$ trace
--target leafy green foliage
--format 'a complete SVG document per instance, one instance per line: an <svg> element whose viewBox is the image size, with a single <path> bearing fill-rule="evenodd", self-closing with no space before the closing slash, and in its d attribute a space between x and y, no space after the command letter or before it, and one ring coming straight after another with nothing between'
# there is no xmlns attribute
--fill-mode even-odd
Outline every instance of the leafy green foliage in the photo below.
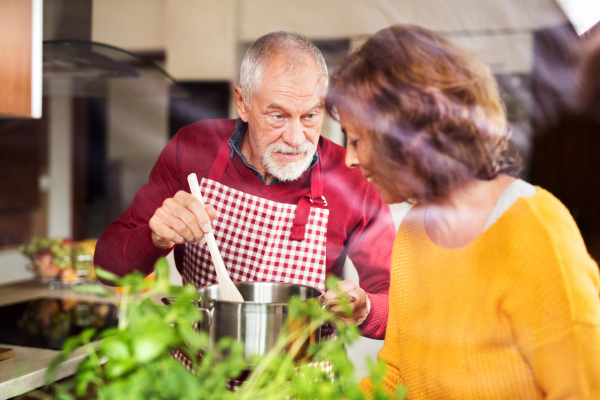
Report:
<svg viewBox="0 0 600 400"><path fill-rule="evenodd" d="M230 339L225 339L212 346L206 333L196 331L190 322L202 320L202 314L197 307L198 294L193 286L175 287L168 284L168 266L164 259L157 263L157 281L145 281L139 272L121 278L106 271L97 271L100 277L122 287L129 287L120 298L120 320L118 328L111 328L97 334L93 328L67 340L61 353L54 359L49 367L47 382L51 383L58 367L73 351L85 351L86 357L79 365L74 378L55 385L54 398L64 400L82 398L147 400L154 399L202 400L255 399L340 399L357 400L366 398L355 382L353 365L346 356L345 346L360 337L356 326L336 325L336 317L316 300L306 301L290 299L288 324L273 349L265 355L248 360L244 358L243 344ZM309 357L301 361L295 360L293 355L306 348L310 335L325 323L334 324L338 339L322 341L307 348ZM179 350L192 360L192 372L170 356L173 350ZM244 384L235 391L228 390L226 382L241 375L248 374ZM380 384L385 373L383 364L373 364L375 386ZM81 286L75 289L82 292L111 296L110 292L94 287ZM388 399L382 390L375 387L374 398ZM157 300L164 297L175 300L167 308ZM332 363L332 372L328 373L321 366L327 362ZM328 287L336 288L339 283L335 280L328 280ZM349 307L344 295L338 304Z"/></svg>

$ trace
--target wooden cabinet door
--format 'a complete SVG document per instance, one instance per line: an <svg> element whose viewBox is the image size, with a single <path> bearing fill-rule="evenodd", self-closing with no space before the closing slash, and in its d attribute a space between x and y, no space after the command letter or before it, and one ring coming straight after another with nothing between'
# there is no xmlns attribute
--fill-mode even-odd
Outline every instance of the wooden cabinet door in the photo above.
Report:
<svg viewBox="0 0 600 400"><path fill-rule="evenodd" d="M43 18L42 7L42 0L1 0L0 5L0 118L2 115L41 118L42 86L42 22Z"/></svg>

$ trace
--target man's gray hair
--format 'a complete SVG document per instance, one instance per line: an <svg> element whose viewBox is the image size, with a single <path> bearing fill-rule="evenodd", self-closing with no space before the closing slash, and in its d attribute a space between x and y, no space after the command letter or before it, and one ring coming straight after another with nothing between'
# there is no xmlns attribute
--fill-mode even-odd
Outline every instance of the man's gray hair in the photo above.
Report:
<svg viewBox="0 0 600 400"><path fill-rule="evenodd" d="M252 101L257 91L262 79L262 74L268 62L277 54L284 53L293 57L299 52L303 52L311 56L317 65L322 76L325 91L328 83L328 74L325 60L321 52L308 38L301 34L295 32L285 31L276 31L267 34L261 37L254 42L246 52L241 63L240 76L240 86L242 93L242 97L247 108L251 108Z"/></svg>

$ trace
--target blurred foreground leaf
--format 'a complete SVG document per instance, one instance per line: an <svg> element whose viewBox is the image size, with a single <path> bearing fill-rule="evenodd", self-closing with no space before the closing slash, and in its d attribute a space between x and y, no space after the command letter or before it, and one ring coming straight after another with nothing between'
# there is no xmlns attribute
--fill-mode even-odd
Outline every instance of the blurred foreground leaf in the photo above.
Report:
<svg viewBox="0 0 600 400"><path fill-rule="evenodd" d="M359 391L354 376L354 368L344 349L360 336L357 327L337 324L335 316L316 300L304 301L293 299L289 301L289 316L284 329L273 349L264 356L246 360L242 343L227 339L211 345L207 333L195 330L193 322L202 320L202 314L197 306L198 294L193 286L170 286L168 282L168 265L163 259L157 263L156 281L146 280L140 273L134 273L121 278L98 268L97 273L103 279L131 289L123 291L120 297L120 319L118 328L111 328L98 334L91 330L69 339L61 352L49 366L47 382L51 382L60 364L81 345L88 356L78 365L74 379L56 384L55 399L74 399L85 394L87 398L110 399L176 399L180 400L219 399L343 399L354 400L365 399L365 395ZM326 323L335 327L336 339L322 341L308 347L309 356L302 360L296 360L290 355L306 348L310 335ZM179 350L191 360L191 371L170 355ZM385 371L385 365L373 363L375 383L381 384ZM227 389L228 380L242 375L245 379L245 383L234 391ZM106 296L106 287L80 287L86 293ZM381 389L375 388L376 399L388 399ZM167 298L172 303L168 307L158 303L159 298ZM339 287L338 281L329 279L328 287ZM103 338L100 342L90 343L93 337ZM344 304L345 296L341 296L340 304Z"/></svg>

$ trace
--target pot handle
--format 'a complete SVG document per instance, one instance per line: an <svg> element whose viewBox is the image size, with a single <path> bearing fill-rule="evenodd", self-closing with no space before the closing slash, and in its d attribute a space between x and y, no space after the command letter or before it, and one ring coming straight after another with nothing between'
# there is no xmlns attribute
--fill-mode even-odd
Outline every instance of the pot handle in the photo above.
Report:
<svg viewBox="0 0 600 400"><path fill-rule="evenodd" d="M196 304L198 308L207 319L206 320L208 321L208 325L212 325L213 321L212 315L213 313L213 308L207 309L209 308L202 307L197 303L199 302L194 301ZM171 298L168 298L164 297L166 298L161 298L161 300L166 306L170 306L171 304L175 299Z"/></svg>
<svg viewBox="0 0 600 400"><path fill-rule="evenodd" d="M198 304L198 308L202 313L204 317L203 316L203 321L207 321L207 322L210 327L213 323L213 312L214 308L207 308L203 307Z"/></svg>

